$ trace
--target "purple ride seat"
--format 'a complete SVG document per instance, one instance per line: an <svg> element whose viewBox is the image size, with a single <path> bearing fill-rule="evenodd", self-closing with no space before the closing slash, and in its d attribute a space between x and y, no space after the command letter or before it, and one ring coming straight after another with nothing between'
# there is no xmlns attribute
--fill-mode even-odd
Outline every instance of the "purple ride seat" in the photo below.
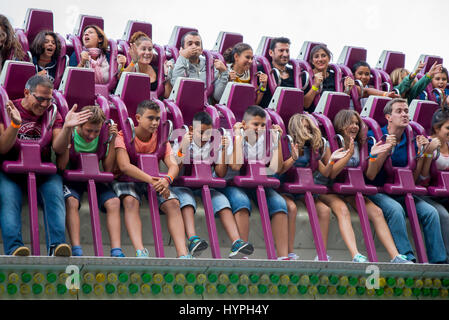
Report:
<svg viewBox="0 0 449 320"><path fill-rule="evenodd" d="M80 14L76 23L73 34L68 34L67 38L71 44L75 53L78 62L83 49L82 38L82 33L84 28L89 25L96 25L104 31L104 21L102 17L86 15ZM109 63L109 81L105 84L95 84L95 92L107 97L111 91L116 87L117 81L116 75L118 71L117 58L118 52L117 41L108 38L109 54L110 52Z"/></svg>
<svg viewBox="0 0 449 320"><path fill-rule="evenodd" d="M162 177L166 174L159 172L159 162L164 156L166 149L166 143L168 140L171 122L167 118L165 107L161 101L152 98L160 107L160 123L157 133L158 137L156 153L147 154L137 153L134 145L135 131L135 116L138 104L144 100L150 99L150 87L147 85L149 81L149 76L145 74L124 72L121 77L115 94L109 96L109 100L116 108L118 115L118 122L119 126L123 132L123 137L131 163L135 165L144 172L154 177ZM155 253L157 257L165 257L160 221L159 208L156 192L151 186L148 186L148 197L154 242L155 242ZM138 181L129 177L120 177L124 181Z"/></svg>
<svg viewBox="0 0 449 320"><path fill-rule="evenodd" d="M118 45L118 52L126 56L128 65L131 60L132 60L129 51L130 47L129 42L132 35L136 32L140 31L146 33L152 40L152 24L147 22L131 20L130 19L127 23L124 33L121 39L117 41ZM158 86L155 92L151 91L151 97L157 98L163 95L165 89L164 86L164 63L166 60L164 47L157 44L153 42L154 54L150 65L157 67L158 71L157 78Z"/></svg>
<svg viewBox="0 0 449 320"><path fill-rule="evenodd" d="M343 49L337 62L344 76L349 76L354 79L352 71L354 64L360 61L367 61L367 49L359 47L345 46ZM371 71L370 80L368 85L373 87L378 90L382 90L382 76L377 69L373 68ZM351 92L351 97L353 101L356 110L360 113L361 111L361 106L358 91L354 86ZM356 82L356 86L361 84Z"/></svg>
<svg viewBox="0 0 449 320"><path fill-rule="evenodd" d="M64 179L71 181L87 182L88 196L90 211L93 242L94 252L96 256L104 256L103 249L102 238L95 182L111 182L114 178L112 173L100 171L99 162L104 158L106 151L106 145L108 138L108 125L109 121L105 121L100 132L98 148L96 153L77 153L74 151L73 142L70 151L70 160L72 164L76 165L77 170L64 170ZM74 104L78 105L76 111L79 112L85 105L98 105L105 113L106 119L110 119L110 114L109 105L107 99L101 95L95 93L95 86L94 71L91 69L72 67L68 67L65 72L59 90L54 92L55 99L57 102L59 111L64 118Z"/></svg>
<svg viewBox="0 0 449 320"><path fill-rule="evenodd" d="M345 167L340 173L332 186L332 190L337 194L342 195L355 195L357 211L359 216L365 243L369 260L374 263L378 261L365 203L364 195L372 195L377 193L377 187L366 185L364 179L364 169L368 155L367 143L359 147L359 156L360 162L357 167ZM324 92L322 97L313 114L313 115L319 122L322 130L329 139L330 148L332 152L340 148L337 141L334 138L338 136L335 132L332 122L336 115L339 111L349 109L350 102L349 96L343 93L331 92ZM364 130L364 128L359 129Z"/></svg>
<svg viewBox="0 0 449 320"><path fill-rule="evenodd" d="M29 61L32 62L32 57L29 46L30 46L39 32L45 30L54 31L53 22L53 11L48 10L29 8L27 10L22 29L15 29L16 35L21 44L24 51L28 53ZM61 45L60 55L57 62L56 76L54 82L54 86L58 87L67 64L68 64L69 58L66 54L66 43L64 37L58 33L56 33Z"/></svg>
<svg viewBox="0 0 449 320"><path fill-rule="evenodd" d="M193 118L196 113L203 111L207 112L211 117L213 122L212 129L219 130L219 115L216 109L204 103L204 83L200 80L179 77L176 81L169 99L165 99L164 103L174 124L174 129L177 129L178 135L172 139L179 142L187 131L181 129L193 124ZM226 181L221 178L213 177L211 169L212 162L205 159L193 159L193 164L189 162L184 163L185 170L185 174L176 178L175 181L177 185L195 188L202 188L202 197L211 247L212 256L215 258L221 258L218 238L216 228L213 209L209 187L222 188L226 187ZM215 157L221 142L220 136L213 134L211 158ZM184 159L192 159L191 155L188 151Z"/></svg>
<svg viewBox="0 0 449 320"><path fill-rule="evenodd" d="M393 85L389 75L390 75L392 71L398 68L405 68L405 54L401 52L391 51L387 50L383 50L379 59L376 65L375 69L377 69L380 74L382 78L382 90L387 91L393 91Z"/></svg>
<svg viewBox="0 0 449 320"><path fill-rule="evenodd" d="M415 149L413 144L414 138L412 127L409 125L405 130L407 141L407 150L408 164L404 167L393 167L391 157L387 158L384 163L384 168L387 173L387 181L383 187L378 187L378 192L383 192L390 195L405 195L406 210L408 215L419 263L427 263L428 261L418 219L413 195L426 195L427 189L421 186L416 186L413 176L413 171L416 166L416 156ZM364 121L372 131L377 142L383 138L383 134L380 128L388 124L382 110L391 98L384 97L370 96L367 101L362 111L361 116Z"/></svg>
<svg viewBox="0 0 449 320"><path fill-rule="evenodd" d="M264 161L268 160L266 153L264 159L249 163L245 163L241 171L244 175L234 177L231 184L245 188L256 188L258 202L268 259L276 259L276 256L269 215L264 187L269 187L278 188L280 185L279 179L267 176L266 167ZM228 82L219 104L215 105L222 119L220 123L226 129L233 135L233 126L238 121L242 121L244 113L249 106L254 105L255 97L254 87L248 84ZM266 151L270 149L270 140L269 129L271 126L271 119L267 111L265 111L267 120L265 137L266 141Z"/></svg>
<svg viewBox="0 0 449 320"><path fill-rule="evenodd" d="M305 195L305 200L318 257L319 261L327 261L327 256L317 215L316 208L312 193L319 194L327 193L328 189L326 186L315 184L311 167L296 167L292 166L286 174L287 180L282 184L280 188L283 192L296 193L301 193ZM275 92L269 106L266 110L269 113L272 123L279 125L283 129L282 146L284 161L290 157L287 138L287 130L286 126L293 115L297 113L303 113L303 94L302 90L292 88L278 87ZM317 154L311 154L312 159L311 163L317 163Z"/></svg>
<svg viewBox="0 0 449 320"><path fill-rule="evenodd" d="M56 166L52 163L41 162L41 148L51 143L52 133L51 128L56 118L57 112L55 104L49 107L43 116L41 136L39 140L25 140L17 139L14 148L19 151L19 158L15 161L4 161L2 166L3 172L11 174L28 174L28 199L30 222L30 232L32 255L40 255L39 229L38 216L38 207L36 187L36 174L43 175L56 174ZM35 69L33 63L8 60L5 63L0 78L0 110L3 123L5 129L10 125L11 121L6 110L6 105L7 101L21 98L27 81L31 76L35 75Z"/></svg>

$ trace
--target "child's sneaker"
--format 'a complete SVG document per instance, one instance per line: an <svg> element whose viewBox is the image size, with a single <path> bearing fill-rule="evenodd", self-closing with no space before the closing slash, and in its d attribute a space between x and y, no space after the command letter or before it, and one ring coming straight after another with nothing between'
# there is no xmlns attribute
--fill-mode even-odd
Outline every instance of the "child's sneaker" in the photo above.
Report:
<svg viewBox="0 0 449 320"><path fill-rule="evenodd" d="M395 258L391 260L391 263L409 264L413 264L413 262L408 260L406 256L400 254L395 257Z"/></svg>
<svg viewBox="0 0 449 320"><path fill-rule="evenodd" d="M137 251L136 249L136 257L141 258L147 258L149 257L149 253L147 249L145 248L142 250L138 249Z"/></svg>
<svg viewBox="0 0 449 320"><path fill-rule="evenodd" d="M247 256L252 254L254 250L254 249L253 245L240 239L238 239L232 244L231 251L229 255L229 258L234 259L238 259L242 257L243 256Z"/></svg>
<svg viewBox="0 0 449 320"><path fill-rule="evenodd" d="M325 255L327 256L327 261L331 261L331 257L329 255ZM314 259L314 261L319 261L319 259L317 255Z"/></svg>
<svg viewBox="0 0 449 320"><path fill-rule="evenodd" d="M288 257L283 256L285 257L278 257L277 260L280 261L286 261L293 260L291 258L287 256Z"/></svg>
<svg viewBox="0 0 449 320"><path fill-rule="evenodd" d="M193 257L197 257L200 256L203 251L208 248L208 243L204 240L197 236L193 236L189 238L189 244L188 248L189 250L189 254L193 256Z"/></svg>
<svg viewBox="0 0 449 320"><path fill-rule="evenodd" d="M124 253L123 253L121 248L114 248L112 249L111 250L111 257L125 257Z"/></svg>
<svg viewBox="0 0 449 320"><path fill-rule="evenodd" d="M72 246L72 256L83 256L83 251L81 246Z"/></svg>
<svg viewBox="0 0 449 320"><path fill-rule="evenodd" d="M294 253L289 253L288 256L291 260L299 260L299 256Z"/></svg>
<svg viewBox="0 0 449 320"><path fill-rule="evenodd" d="M178 259L191 259L195 258L190 254L186 254L188 255L183 255L178 257Z"/></svg>
<svg viewBox="0 0 449 320"><path fill-rule="evenodd" d="M352 262L363 263L368 262L368 258L365 256L359 253L358 253L353 257Z"/></svg>

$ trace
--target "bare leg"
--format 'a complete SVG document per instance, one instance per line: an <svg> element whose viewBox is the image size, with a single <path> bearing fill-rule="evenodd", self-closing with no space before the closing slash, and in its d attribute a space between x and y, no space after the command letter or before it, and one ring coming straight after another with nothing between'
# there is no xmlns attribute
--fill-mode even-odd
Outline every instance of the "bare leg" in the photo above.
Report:
<svg viewBox="0 0 449 320"><path fill-rule="evenodd" d="M194 214L194 209L192 206L188 205L181 209L181 211L185 228L185 233L186 231L187 238L189 238L196 235L195 225Z"/></svg>
<svg viewBox="0 0 449 320"><path fill-rule="evenodd" d="M315 202L316 209L321 231L322 233L323 242L325 247L325 249L327 249L328 237L329 227L330 221L331 209L319 199L316 199Z"/></svg>
<svg viewBox="0 0 449 320"><path fill-rule="evenodd" d="M185 242L185 230L184 223L179 205L179 201L175 199L165 201L160 208L167 216L167 220L168 230L174 242L178 257L181 256L187 255L188 251Z"/></svg>
<svg viewBox="0 0 449 320"><path fill-rule="evenodd" d="M288 253L293 253L294 249L294 242L296 230L296 225L297 207L295 202L288 196L282 195L283 197L286 201L288 213Z"/></svg>
<svg viewBox="0 0 449 320"><path fill-rule="evenodd" d="M276 212L272 217L271 221L272 231L276 249L277 255L279 257L288 257L288 218L285 212Z"/></svg>
<svg viewBox="0 0 449 320"><path fill-rule="evenodd" d="M72 246L80 246L80 220L78 208L79 206L79 201L75 197L71 196L66 199L66 224L69 236Z"/></svg>
<svg viewBox="0 0 449 320"><path fill-rule="evenodd" d="M107 228L109 235L111 246L111 248L121 248L121 228L120 205L120 200L117 198L113 198L108 200L104 204L106 211L106 218Z"/></svg>
<svg viewBox="0 0 449 320"><path fill-rule="evenodd" d="M240 236L238 228L236 221L232 212L229 208L225 208L218 212L218 214L225 230L228 236L231 241L233 244L236 240L240 239ZM248 240L243 240L246 241Z"/></svg>
<svg viewBox="0 0 449 320"><path fill-rule="evenodd" d="M352 226L351 221L350 212L345 202L335 194L326 194L324 195L320 195L319 197L321 201L332 209L332 212L336 215L338 222L340 232L345 243L350 252L352 259L358 252L355 235Z"/></svg>
<svg viewBox="0 0 449 320"><path fill-rule="evenodd" d="M249 212L247 209L243 209L238 211L234 215L240 237L243 241L248 242L249 234Z"/></svg>
<svg viewBox="0 0 449 320"><path fill-rule="evenodd" d="M135 198L131 196L126 196L123 198L124 216L125 224L128 234L133 245L136 250L142 250L144 249L142 237L142 225L139 212L140 206L139 201Z"/></svg>

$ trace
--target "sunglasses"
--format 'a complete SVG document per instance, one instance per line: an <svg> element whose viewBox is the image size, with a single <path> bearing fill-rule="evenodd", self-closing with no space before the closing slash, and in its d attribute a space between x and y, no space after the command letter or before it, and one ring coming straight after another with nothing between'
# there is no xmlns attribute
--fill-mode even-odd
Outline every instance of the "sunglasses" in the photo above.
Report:
<svg viewBox="0 0 449 320"><path fill-rule="evenodd" d="M36 96L33 92L32 96L33 95L36 100L37 100L39 104L42 104L44 102L49 102L51 104L55 103L55 100L52 98L46 98L38 96Z"/></svg>

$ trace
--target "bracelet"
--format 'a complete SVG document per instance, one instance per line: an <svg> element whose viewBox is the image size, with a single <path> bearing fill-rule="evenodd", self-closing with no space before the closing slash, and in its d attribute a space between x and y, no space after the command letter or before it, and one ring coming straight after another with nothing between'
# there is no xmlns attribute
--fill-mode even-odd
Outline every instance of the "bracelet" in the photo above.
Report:
<svg viewBox="0 0 449 320"><path fill-rule="evenodd" d="M383 97L387 96L388 92L384 92L383 96L385 96Z"/></svg>
<svg viewBox="0 0 449 320"><path fill-rule="evenodd" d="M414 79L416 77L416 73L412 73L409 78L412 79Z"/></svg>
<svg viewBox="0 0 449 320"><path fill-rule="evenodd" d="M174 183L173 182L173 177L172 177L169 175L165 175L164 177L169 183L170 184Z"/></svg>
<svg viewBox="0 0 449 320"><path fill-rule="evenodd" d="M429 153L431 154L427 153L423 153L425 154L423 156L427 158L433 158L433 154Z"/></svg>
<svg viewBox="0 0 449 320"><path fill-rule="evenodd" d="M378 155L374 155L374 157L370 152L369 157L375 159L379 156Z"/></svg>
<svg viewBox="0 0 449 320"><path fill-rule="evenodd" d="M260 92L265 92L266 90L266 88L261 85L259 88Z"/></svg>
<svg viewBox="0 0 449 320"><path fill-rule="evenodd" d="M371 162L375 162L376 160L376 158L371 158L370 156L369 161Z"/></svg>
<svg viewBox="0 0 449 320"><path fill-rule="evenodd" d="M335 163L335 161L333 160L329 162L330 165L334 165Z"/></svg>
<svg viewBox="0 0 449 320"><path fill-rule="evenodd" d="M429 79L432 79L430 75L429 76L429 72L428 74L427 72L425 76Z"/></svg>
<svg viewBox="0 0 449 320"><path fill-rule="evenodd" d="M19 125L15 124L11 119L11 126L16 129L19 129L21 126L21 124L17 124Z"/></svg>
<svg viewBox="0 0 449 320"><path fill-rule="evenodd" d="M181 158L185 155L179 150L178 150L177 155L180 159Z"/></svg>
<svg viewBox="0 0 449 320"><path fill-rule="evenodd" d="M312 85L312 90L316 91L317 93L319 90L319 88L314 85Z"/></svg>

